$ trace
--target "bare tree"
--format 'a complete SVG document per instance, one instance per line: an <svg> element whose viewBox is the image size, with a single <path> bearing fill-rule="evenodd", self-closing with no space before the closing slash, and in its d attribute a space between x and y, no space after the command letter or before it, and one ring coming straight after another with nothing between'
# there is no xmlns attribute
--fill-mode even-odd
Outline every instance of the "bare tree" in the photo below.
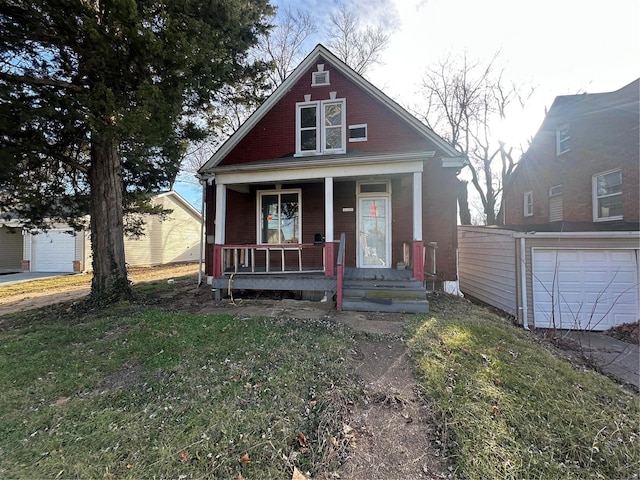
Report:
<svg viewBox="0 0 640 480"><path fill-rule="evenodd" d="M268 35L263 36L256 48L257 55L265 61L270 62L272 67L269 77L272 90L279 86L299 63L305 53L306 43L308 39L317 33L317 27L311 14L299 9L293 10L288 6L279 11L271 20L273 27Z"/></svg>
<svg viewBox="0 0 640 480"><path fill-rule="evenodd" d="M493 120L504 120L508 106L517 101L522 107L533 91L524 96L516 85L506 83L502 70L496 71L497 54L486 64L476 61L469 61L466 54L460 59L447 57L437 65L429 69L423 79L422 86L426 102L423 118L427 125L442 136L466 155L472 183L478 194L482 203L486 224L504 224L504 214L502 202L502 192L515 167L515 156L513 147L508 147L503 140L494 136L490 127ZM469 221L471 217L466 199L459 197L462 222Z"/></svg>
<svg viewBox="0 0 640 480"><path fill-rule="evenodd" d="M370 67L381 62L381 54L387 47L389 43L389 35L382 26L375 27L363 25L359 16L352 10L347 7L344 3L340 3L336 12L332 13L330 17L330 26L327 35L327 43L329 48L343 61L359 74L364 74Z"/></svg>

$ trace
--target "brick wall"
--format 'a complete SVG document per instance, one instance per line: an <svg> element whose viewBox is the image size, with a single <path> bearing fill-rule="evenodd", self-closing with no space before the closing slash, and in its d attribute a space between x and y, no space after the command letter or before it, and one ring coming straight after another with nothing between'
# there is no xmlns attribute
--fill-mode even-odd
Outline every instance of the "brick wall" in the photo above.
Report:
<svg viewBox="0 0 640 480"><path fill-rule="evenodd" d="M623 181L623 221L630 222L639 222L639 151L638 114L623 110L610 108L592 112L579 108L580 104L572 110L565 107L561 115L550 110L549 114L517 169L517 173L505 196L506 206L506 223L510 225L543 224L549 222L549 187L563 184L563 220L571 222L593 222L593 204L592 179L594 175L621 168ZM556 127L569 123L571 151L556 156ZM533 191L533 216L523 217L523 193ZM584 99L577 97L574 102L587 101L589 96L585 94Z"/></svg>

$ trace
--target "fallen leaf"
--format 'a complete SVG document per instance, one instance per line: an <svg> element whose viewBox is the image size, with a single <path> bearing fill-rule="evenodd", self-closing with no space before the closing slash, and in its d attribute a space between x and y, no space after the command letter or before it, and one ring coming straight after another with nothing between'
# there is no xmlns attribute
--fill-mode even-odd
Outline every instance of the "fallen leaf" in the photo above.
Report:
<svg viewBox="0 0 640 480"><path fill-rule="evenodd" d="M309 407L313 409L316 406L317 402L318 401L313 400L309 402Z"/></svg>
<svg viewBox="0 0 640 480"><path fill-rule="evenodd" d="M251 462L249 455L246 452L239 460L239 462L243 465L245 465Z"/></svg>
<svg viewBox="0 0 640 480"><path fill-rule="evenodd" d="M244 478L241 473L238 473L238 475L237 480L244 480Z"/></svg>
<svg viewBox="0 0 640 480"><path fill-rule="evenodd" d="M191 459L191 455L185 450L181 450L178 455L181 462L185 463L189 461Z"/></svg>
<svg viewBox="0 0 640 480"><path fill-rule="evenodd" d="M308 478L303 474L295 467L292 475L291 480L308 480Z"/></svg>
<svg viewBox="0 0 640 480"><path fill-rule="evenodd" d="M496 349L501 352L505 350L503 346L500 346Z"/></svg>
<svg viewBox="0 0 640 480"><path fill-rule="evenodd" d="M495 405L492 407L492 411L493 415L496 415L500 413L500 408L497 406Z"/></svg>
<svg viewBox="0 0 640 480"><path fill-rule="evenodd" d="M298 444L302 447L306 447L307 445L307 440L305 436L302 432L298 432L297 436L296 437Z"/></svg>
<svg viewBox="0 0 640 480"><path fill-rule="evenodd" d="M70 400L70 397L60 397L50 406L60 406L66 403Z"/></svg>

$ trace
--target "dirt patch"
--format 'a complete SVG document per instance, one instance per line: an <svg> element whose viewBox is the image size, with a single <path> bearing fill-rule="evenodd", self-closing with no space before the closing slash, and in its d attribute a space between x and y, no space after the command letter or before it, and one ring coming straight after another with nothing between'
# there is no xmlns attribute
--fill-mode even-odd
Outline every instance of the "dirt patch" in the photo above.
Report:
<svg viewBox="0 0 640 480"><path fill-rule="evenodd" d="M144 369L142 365L137 363L132 364L126 364L123 368L108 375L100 381L92 393L98 395L104 394L118 390L127 389L140 384Z"/></svg>
<svg viewBox="0 0 640 480"><path fill-rule="evenodd" d="M360 339L356 341L351 360L352 373L361 384L364 396L352 409L350 425L353 430L352 452L342 469L340 479L436 479L451 478L448 466L439 449L435 447L436 432L429 407L417 395L418 388L404 342L397 338L383 338L378 340Z"/></svg>

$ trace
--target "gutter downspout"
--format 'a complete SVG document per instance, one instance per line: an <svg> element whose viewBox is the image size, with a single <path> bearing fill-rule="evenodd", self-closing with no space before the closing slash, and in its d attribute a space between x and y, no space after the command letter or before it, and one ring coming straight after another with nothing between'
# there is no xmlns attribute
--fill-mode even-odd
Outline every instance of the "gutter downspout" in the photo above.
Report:
<svg viewBox="0 0 640 480"><path fill-rule="evenodd" d="M521 298L522 326L525 330L529 330L528 319L527 294L526 289L526 273L525 250L525 238L521 236L520 241L520 247L519 251L520 261L520 276L519 287Z"/></svg>

